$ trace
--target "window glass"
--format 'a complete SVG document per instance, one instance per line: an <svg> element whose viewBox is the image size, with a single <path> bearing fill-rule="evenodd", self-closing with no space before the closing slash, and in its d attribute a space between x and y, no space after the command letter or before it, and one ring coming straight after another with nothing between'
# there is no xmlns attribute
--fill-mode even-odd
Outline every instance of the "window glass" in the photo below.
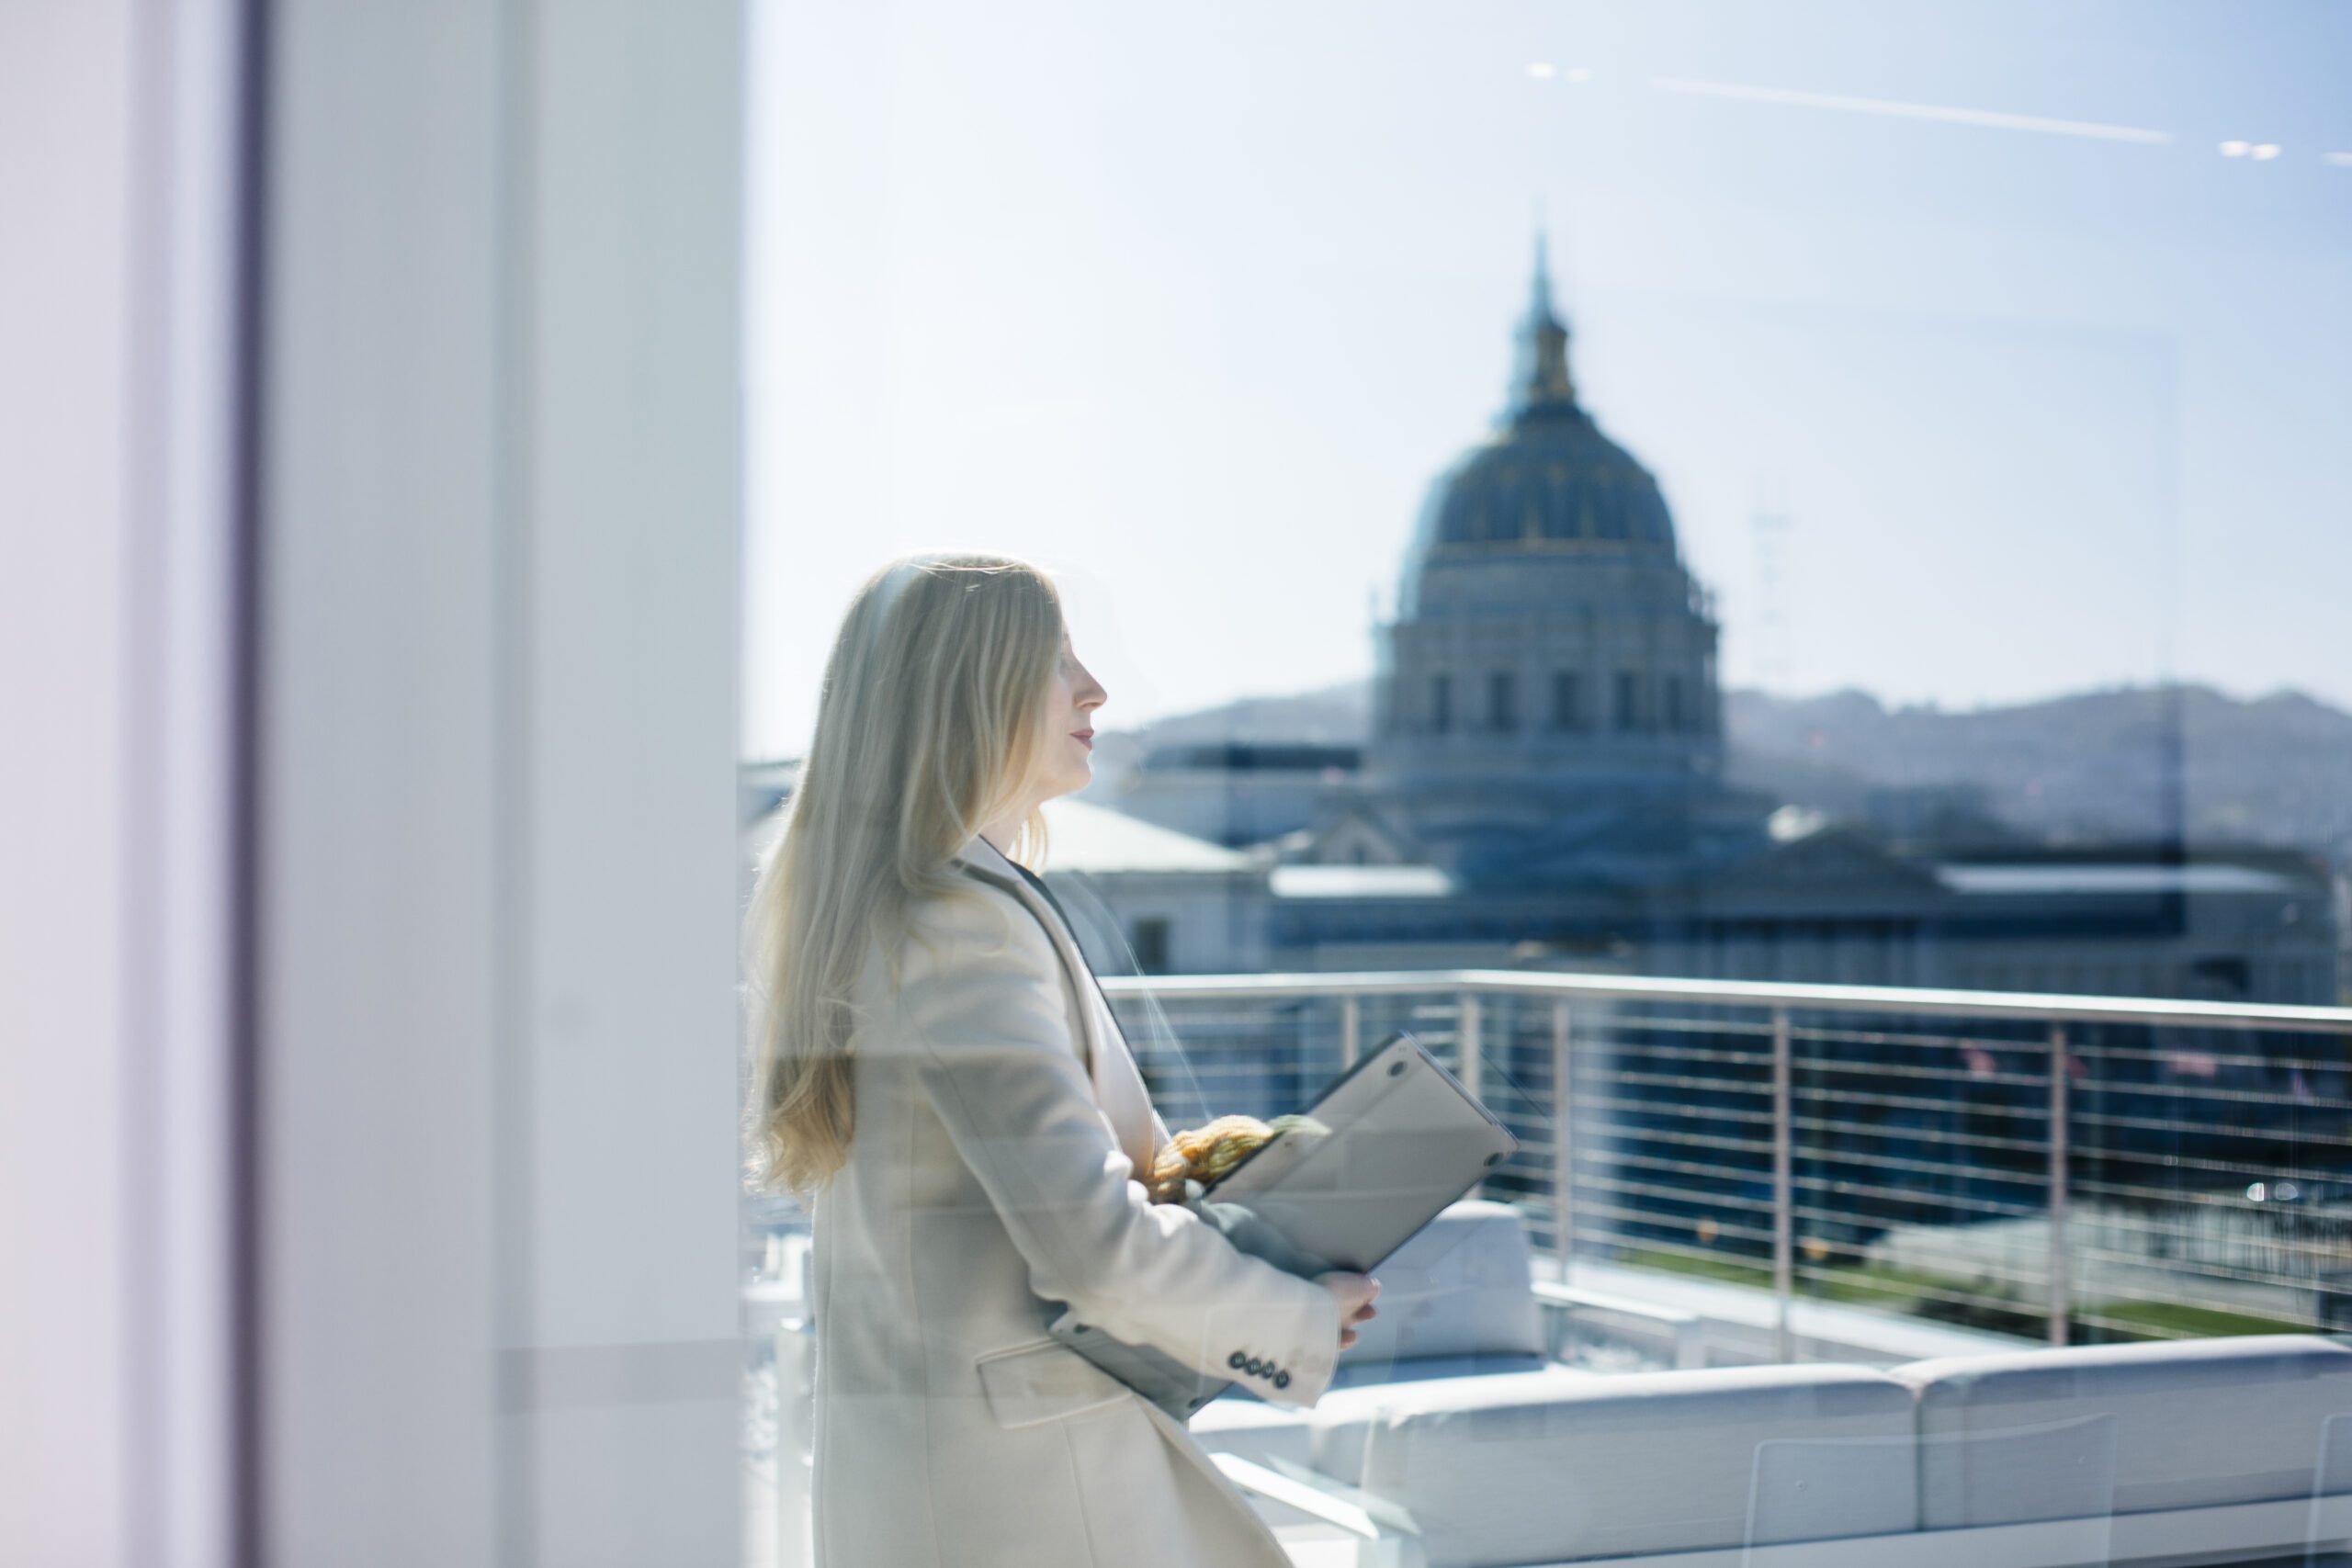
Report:
<svg viewBox="0 0 2352 1568"><path fill-rule="evenodd" d="M2344 1003L2352 915L2352 136L2339 82L2352 17L2332 9L1783 0L1739 8L1608 0L1576 10L1317 5L1046 11L912 4L780 14L761 62L746 754L781 764L805 746L827 638L857 580L886 556L946 542L1029 556L1058 572L1078 649L1105 685L1086 788L1052 802L1045 879L1066 904L1169 1125L1295 1111L1393 1030L1415 1032L1521 1141L1485 1179L1545 1273L1654 1310L1577 1315L1553 1348L1597 1372L1740 1360L1913 1361L1925 1349L2186 1341L2352 1324L2343 1204L2352 1203L2352 1088L2337 1019L2254 1010ZM2068 1476L2107 1474L2097 1424L2057 1437ZM1676 1326L1717 1288L1763 1329ZM1789 1326L1802 1297L1860 1337L1838 1346ZM1558 1539L1510 1560L1575 1560L1608 1543ZM1751 1492L1687 1511L1750 1522Z"/></svg>

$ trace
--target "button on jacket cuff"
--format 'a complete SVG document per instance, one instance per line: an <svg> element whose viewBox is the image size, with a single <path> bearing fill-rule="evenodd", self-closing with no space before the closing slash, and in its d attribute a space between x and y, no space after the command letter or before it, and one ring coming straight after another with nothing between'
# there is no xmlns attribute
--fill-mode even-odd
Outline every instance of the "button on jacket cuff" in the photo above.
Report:
<svg viewBox="0 0 2352 1568"><path fill-rule="evenodd" d="M1339 1301L1330 1292L1314 1281L1273 1270L1291 1298L1288 1313L1269 1312L1269 1302L1245 1313L1221 1308L1214 1315L1212 1331L1220 1334L1222 1373L1272 1404L1301 1406L1312 1404L1329 1386L1337 1368L1339 1324Z"/></svg>

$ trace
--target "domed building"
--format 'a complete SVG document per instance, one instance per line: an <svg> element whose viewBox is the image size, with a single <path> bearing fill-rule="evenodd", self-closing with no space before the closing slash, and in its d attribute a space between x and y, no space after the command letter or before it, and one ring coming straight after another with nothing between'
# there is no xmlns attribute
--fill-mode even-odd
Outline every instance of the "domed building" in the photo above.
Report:
<svg viewBox="0 0 2352 1568"><path fill-rule="evenodd" d="M1104 779L1096 819L1062 802L1050 876L1091 930L1080 933L1100 965L1155 972L1371 971L1513 965L1752 979L2202 996L2220 981L2240 998L2322 1003L2334 998L2334 926L2324 878L2261 855L2187 867L2142 845L2037 844L1984 820L1943 845L1727 784L1716 616L1681 555L1672 515L1653 473L1604 432L1578 393L1540 245L1510 395L1496 431L1435 480L1405 559L1394 621L1378 628L1369 703L1359 687L1262 698L1156 727L1134 764ZM1114 816L1165 831L1121 830Z"/></svg>
<svg viewBox="0 0 2352 1568"><path fill-rule="evenodd" d="M1681 559L1671 513L1653 473L1603 432L1578 397L1540 241L1532 301L1522 328L1511 400L1497 432L1436 481L1404 563L1396 621L1381 629L1366 785L1393 807L1432 856L1482 882L1532 869L1531 835L1560 847L1629 812L1683 817L1714 788L1723 764L1717 627L1709 597Z"/></svg>

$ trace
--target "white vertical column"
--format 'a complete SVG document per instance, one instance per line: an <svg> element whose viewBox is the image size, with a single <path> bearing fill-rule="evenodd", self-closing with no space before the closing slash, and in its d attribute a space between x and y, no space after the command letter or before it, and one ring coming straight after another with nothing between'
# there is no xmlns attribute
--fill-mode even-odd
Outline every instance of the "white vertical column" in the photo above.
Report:
<svg viewBox="0 0 2352 1568"><path fill-rule="evenodd" d="M0 1433L0 1558L24 1562L220 1568L231 1553L229 1081L233 858L226 831L234 742L231 720L232 341L236 7L227 0L35 0L0 9L0 206L9 224L0 260L0 711L9 762L0 769L0 1245L10 1283L0 1294L0 1376L10 1415Z"/></svg>
<svg viewBox="0 0 2352 1568"><path fill-rule="evenodd" d="M741 1522L736 1290L735 788L740 19L732 0L441 0L410 6L285 0L274 6L265 660L265 1545L272 1562L352 1564L732 1564Z"/></svg>
<svg viewBox="0 0 2352 1568"><path fill-rule="evenodd" d="M127 570L138 544L128 504L130 385L124 302L130 296L136 8L121 0L38 0L0 8L0 207L7 226L0 265L0 716L7 758L0 775L0 976L7 1023L0 1037L0 1251L10 1281L0 1292L0 1378L9 1412L0 1429L0 1553L14 1561L126 1565L138 1490L130 1448L132 1385L121 1349L135 1323L135 1123L130 1112L138 1065L127 1003L138 956L129 934L141 872L127 853L130 663Z"/></svg>
<svg viewBox="0 0 2352 1568"><path fill-rule="evenodd" d="M517 7L519 61L510 93L511 180L506 198L509 484L503 572L514 589L501 630L508 765L498 809L512 888L508 1104L521 1136L503 1145L514 1248L501 1251L508 1452L527 1475L532 1562L552 1565L720 1564L732 1568L741 1517L737 1089L738 665L743 27L733 0L568 0Z"/></svg>
<svg viewBox="0 0 2352 1568"><path fill-rule="evenodd" d="M502 1498L512 1495L493 1426L497 1284L514 1235L501 1233L507 1145L528 1132L496 1099L513 1046L502 1032L517 901L497 815L508 747L502 637L519 587L502 573L503 466L501 210L510 193L502 114L508 42L495 5L368 6L292 0L270 7L262 523L260 1205L260 1551L266 1562L480 1567L497 1562Z"/></svg>

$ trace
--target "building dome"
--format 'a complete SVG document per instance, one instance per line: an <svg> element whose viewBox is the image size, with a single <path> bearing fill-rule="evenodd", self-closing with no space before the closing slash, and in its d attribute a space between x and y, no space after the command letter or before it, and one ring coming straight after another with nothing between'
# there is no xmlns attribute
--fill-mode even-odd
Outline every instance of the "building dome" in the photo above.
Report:
<svg viewBox="0 0 2352 1568"><path fill-rule="evenodd" d="M1424 547L1568 544L1650 549L1672 555L1676 543L1671 517L1653 474L1600 430L1589 412L1571 401L1529 405L1516 412L1506 432L1471 453L1438 487L1430 510Z"/></svg>
<svg viewBox="0 0 2352 1568"><path fill-rule="evenodd" d="M1498 434L1470 452L1434 485L1408 563L1407 597L1414 596L1414 578L1434 552L1472 559L1501 553L1568 549L1675 559L1678 547L1669 512L1653 473L1603 432L1580 402L1567 362L1568 332L1554 310L1548 270L1539 239L1532 298L1519 336L1519 361L1508 411Z"/></svg>
<svg viewBox="0 0 2352 1568"><path fill-rule="evenodd" d="M1366 756L1369 783L1395 804L1432 854L1469 874L1495 865L1517 873L1540 862L1542 845L1623 815L1623 808L1694 801L1716 787L1722 748L1716 627L1708 596L1681 560L1672 518L1654 475L1601 431L1577 398L1539 242L1532 302L1521 328L1510 403L1500 430L1436 480L1404 566L1396 618L1381 628L1373 743Z"/></svg>

